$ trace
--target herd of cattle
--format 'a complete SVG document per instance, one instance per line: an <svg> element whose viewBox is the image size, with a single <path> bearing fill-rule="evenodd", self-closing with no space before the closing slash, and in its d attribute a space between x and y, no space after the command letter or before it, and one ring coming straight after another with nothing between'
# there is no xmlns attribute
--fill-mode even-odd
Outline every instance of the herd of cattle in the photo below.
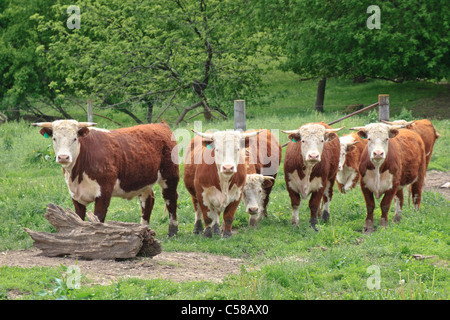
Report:
<svg viewBox="0 0 450 320"><path fill-rule="evenodd" d="M292 207L292 224L298 225L300 201L309 197L310 224L315 230L319 218L328 221L335 180L340 192L345 193L356 186L359 180L366 204L367 214L364 226L364 232L373 232L374 195L378 200L382 195L380 226L387 226L389 209L393 198L395 202L395 221L400 221L403 202L403 188L410 188L415 209L419 209L425 175L438 134L430 121L425 119L409 122L401 120L387 123L374 123L361 127L349 128L357 132L340 137L335 133L343 128L334 129L323 122L305 124L295 130L283 131L289 138L284 161L284 176ZM154 203L153 185L159 183L169 216L169 236L176 235L178 230L177 209L179 173L178 146L168 125L164 123L142 125L114 130L94 129L95 123L60 120L52 122L36 123L32 125L42 127L40 133L46 137L52 137L57 162L62 165L64 176L77 214L84 220L86 213L86 205L95 201L94 213L103 223L112 197L131 199L137 196L140 202L142 213L141 223L148 224ZM185 155L184 170L184 183L191 196L195 214L194 233L202 233L207 237L222 233L225 238L230 236L235 212L242 198L250 216L249 225L256 225L267 213L269 197L276 178L282 155L282 148L276 138L269 130L263 129L243 132L237 131L199 132L193 130L195 134ZM219 216L223 212L222 231L219 227Z"/></svg>

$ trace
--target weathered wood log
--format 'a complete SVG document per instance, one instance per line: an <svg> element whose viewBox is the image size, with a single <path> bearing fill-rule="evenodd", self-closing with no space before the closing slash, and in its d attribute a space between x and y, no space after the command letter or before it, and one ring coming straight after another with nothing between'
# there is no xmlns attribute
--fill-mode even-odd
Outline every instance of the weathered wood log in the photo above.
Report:
<svg viewBox="0 0 450 320"><path fill-rule="evenodd" d="M105 259L128 258L139 256L151 257L161 253L161 245L158 240L153 237L157 234L147 226L135 223L108 221L104 223L99 222L96 216L89 211L87 214L87 221L83 221L76 213L69 209L64 209L54 204L47 205L47 211L44 216L56 229L56 233L37 232L24 228L34 241L34 246L42 250L42 254L46 256L61 256L68 255L86 259Z"/></svg>

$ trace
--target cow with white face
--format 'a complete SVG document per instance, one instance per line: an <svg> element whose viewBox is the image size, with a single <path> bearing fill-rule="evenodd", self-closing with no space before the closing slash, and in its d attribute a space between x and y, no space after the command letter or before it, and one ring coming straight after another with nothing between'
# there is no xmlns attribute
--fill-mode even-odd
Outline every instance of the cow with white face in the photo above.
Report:
<svg viewBox="0 0 450 320"><path fill-rule="evenodd" d="M261 129L258 135L250 138L246 138L245 143L245 160L247 171L246 183L243 192L243 201L246 208L246 212L250 215L249 220L249 225L256 227L259 221L267 216L267 209L272 188L275 182L279 167L282 155L282 150L275 133L265 129Z"/></svg>
<svg viewBox="0 0 450 320"><path fill-rule="evenodd" d="M340 147L338 138L335 132L342 129L333 129L323 122L306 124L295 130L283 131L288 134L291 141L288 145L284 163L285 180L291 201L292 211L292 224L298 226L299 222L299 216L298 216L301 198L306 199L310 193L312 195L309 202L310 214L310 225L316 230L317 218L322 198L324 202L324 209L322 213L322 219L327 222L329 218L329 205L332 198L333 188L338 168Z"/></svg>
<svg viewBox="0 0 450 320"><path fill-rule="evenodd" d="M246 212L250 214L249 223L250 226L257 226L257 222L261 220L265 213L266 202L266 198L268 198L267 189L273 186L275 178L271 176L264 176L261 174L254 173L252 174L247 174L246 183L243 192L243 198L244 204L246 208Z"/></svg>
<svg viewBox="0 0 450 320"><path fill-rule="evenodd" d="M375 206L374 195L377 199L384 195L380 205L382 214L380 221L380 226L388 227L388 213L393 197L395 201L395 212L394 221L400 221L403 202L403 188L410 185L413 195L413 201L416 209L419 209L426 168L425 151L424 143L418 134L412 131L380 123L375 123L360 127L350 128L357 131L360 137L367 139L368 144L361 156L359 170L361 177L360 184L366 203L367 215L363 230L368 233L373 232L373 213Z"/></svg>
<svg viewBox="0 0 450 320"><path fill-rule="evenodd" d="M178 226L176 213L177 201L177 186L179 179L178 162L172 161L172 150L177 148L176 141L172 140L172 133L168 125L164 123L143 125L113 130L107 130L91 128L96 123L84 122L78 122L74 120L60 120L52 122L36 123L32 125L42 127L40 133L46 137L52 137L57 163L61 164L66 182L77 214L84 220L86 213L86 207L90 202L95 202L94 213L98 218L103 223L112 197L121 197L129 200L135 197L139 197L142 213L141 223L148 225L154 203L153 187L156 182L160 184L170 217L168 236L174 236L177 232Z"/></svg>
<svg viewBox="0 0 450 320"><path fill-rule="evenodd" d="M246 170L243 151L245 137L256 136L259 132L244 133L237 131L220 131L213 133L204 133L192 130L196 135L192 140L186 153L184 171L184 182L191 195L196 215L196 220L193 233L202 233L207 237L220 233L219 222L220 214L223 210L223 237L230 237L232 224L235 212L240 202L246 179ZM205 228L203 232L202 217L205 223Z"/></svg>

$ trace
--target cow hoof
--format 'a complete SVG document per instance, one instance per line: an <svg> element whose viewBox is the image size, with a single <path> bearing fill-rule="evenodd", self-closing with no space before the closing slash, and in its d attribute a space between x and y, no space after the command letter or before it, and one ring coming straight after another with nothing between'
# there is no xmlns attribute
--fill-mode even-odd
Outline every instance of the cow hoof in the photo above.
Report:
<svg viewBox="0 0 450 320"><path fill-rule="evenodd" d="M402 215L400 214L395 214L393 220L393 221L398 223L398 221L399 223L402 217Z"/></svg>
<svg viewBox="0 0 450 320"><path fill-rule="evenodd" d="M220 235L218 234L220 234L220 229L219 224L214 224L212 228L212 234Z"/></svg>
<svg viewBox="0 0 450 320"><path fill-rule="evenodd" d="M380 220L379 225L382 227L388 228L386 227L388 227L388 223L387 219L383 218L380 218Z"/></svg>
<svg viewBox="0 0 450 320"><path fill-rule="evenodd" d="M369 220L367 220L364 225L363 230L364 233L369 234L373 232L374 232L373 223L373 221Z"/></svg>
<svg viewBox="0 0 450 320"><path fill-rule="evenodd" d="M178 226L176 225L169 225L168 236L168 237L172 237L177 235L178 231Z"/></svg>
<svg viewBox="0 0 450 320"><path fill-rule="evenodd" d="M296 227L300 226L299 225L299 220L297 219L292 218L291 220L291 224Z"/></svg>
<svg viewBox="0 0 450 320"><path fill-rule="evenodd" d="M316 232L318 232L318 227L317 229L316 224L310 224L310 227Z"/></svg>
<svg viewBox="0 0 450 320"><path fill-rule="evenodd" d="M321 217L324 222L328 222L329 220L330 215L328 211L326 210L325 209L322 213L322 217Z"/></svg>
<svg viewBox="0 0 450 320"><path fill-rule="evenodd" d="M194 229L193 233L196 234L202 234L203 230L203 224L201 220L199 220L195 222Z"/></svg>
<svg viewBox="0 0 450 320"><path fill-rule="evenodd" d="M203 234L203 236L208 238L212 238L212 233L213 235L212 228L208 226L208 227L205 228Z"/></svg>
<svg viewBox="0 0 450 320"><path fill-rule="evenodd" d="M232 234L231 231L227 230L228 231L224 231L222 237L225 238L231 238Z"/></svg>

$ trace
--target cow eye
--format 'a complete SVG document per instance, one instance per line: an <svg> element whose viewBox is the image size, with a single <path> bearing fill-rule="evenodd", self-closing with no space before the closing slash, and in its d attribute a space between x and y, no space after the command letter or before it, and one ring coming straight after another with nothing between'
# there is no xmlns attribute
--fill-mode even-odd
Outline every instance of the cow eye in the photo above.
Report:
<svg viewBox="0 0 450 320"><path fill-rule="evenodd" d="M53 138L53 141L56 142L56 138Z"/></svg>
<svg viewBox="0 0 450 320"><path fill-rule="evenodd" d="M323 144L324 140L324 139L322 139L321 141Z"/></svg>
<svg viewBox="0 0 450 320"><path fill-rule="evenodd" d="M385 141L388 141L389 139L390 138L386 138Z"/></svg>
<svg viewBox="0 0 450 320"><path fill-rule="evenodd" d="M367 138L368 141L371 141L371 138Z"/></svg>
<svg viewBox="0 0 450 320"><path fill-rule="evenodd" d="M305 140L301 140L302 143L305 143Z"/></svg>

